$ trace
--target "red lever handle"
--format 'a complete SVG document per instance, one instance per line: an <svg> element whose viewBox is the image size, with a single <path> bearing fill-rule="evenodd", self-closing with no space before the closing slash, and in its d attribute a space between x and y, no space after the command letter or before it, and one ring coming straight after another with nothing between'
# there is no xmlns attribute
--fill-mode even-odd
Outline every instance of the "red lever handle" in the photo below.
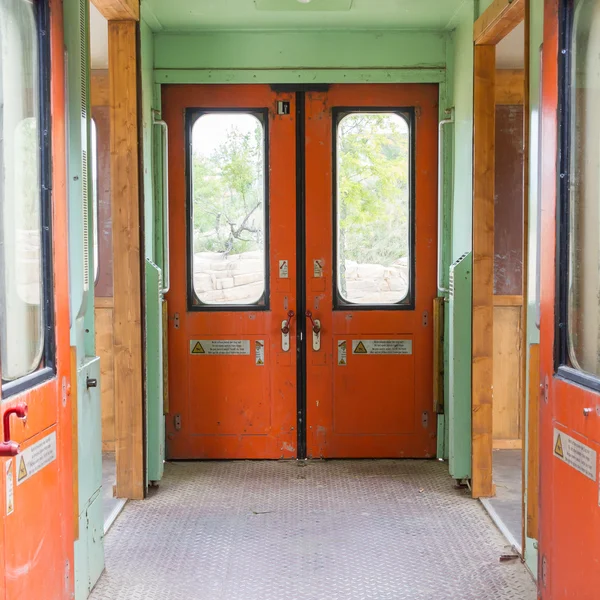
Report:
<svg viewBox="0 0 600 600"><path fill-rule="evenodd" d="M288 318L281 330L283 334L287 335L288 334L289 334L292 321L295 314L293 310L288 311Z"/></svg>
<svg viewBox="0 0 600 600"><path fill-rule="evenodd" d="M27 416L28 408L26 403L20 403L15 406L9 408L4 412L3 419L3 433L4 441L0 443L0 457L7 456L16 456L18 453L20 448L19 444L11 440L10 427L10 416L14 414L21 419L25 419Z"/></svg>
<svg viewBox="0 0 600 600"><path fill-rule="evenodd" d="M315 334L319 334L321 330L321 329L320 325L317 325L313 319L312 312L308 309L305 314L307 318L309 318L312 324L312 329Z"/></svg>

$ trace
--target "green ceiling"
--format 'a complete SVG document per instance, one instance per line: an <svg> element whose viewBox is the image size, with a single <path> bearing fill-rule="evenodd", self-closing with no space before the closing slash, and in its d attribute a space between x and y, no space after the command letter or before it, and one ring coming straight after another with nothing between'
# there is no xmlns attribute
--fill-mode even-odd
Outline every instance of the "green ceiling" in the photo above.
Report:
<svg viewBox="0 0 600 600"><path fill-rule="evenodd" d="M149 24L152 28L173 31L221 30L330 29L445 29L451 24L453 17L465 0L311 0L307 3L300 0L142 0Z"/></svg>

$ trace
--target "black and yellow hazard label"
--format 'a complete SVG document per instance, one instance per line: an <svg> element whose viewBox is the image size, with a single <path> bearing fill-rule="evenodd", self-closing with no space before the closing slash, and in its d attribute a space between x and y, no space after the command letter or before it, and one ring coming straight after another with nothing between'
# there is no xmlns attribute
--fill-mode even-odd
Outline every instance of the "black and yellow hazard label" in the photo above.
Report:
<svg viewBox="0 0 600 600"><path fill-rule="evenodd" d="M28 474L26 464L23 456L21 456L20 459L17 481L20 482L26 478Z"/></svg>
<svg viewBox="0 0 600 600"><path fill-rule="evenodd" d="M555 445L554 452L558 457L564 458L564 453L561 436L560 433L557 437Z"/></svg>
<svg viewBox="0 0 600 600"><path fill-rule="evenodd" d="M353 349L353 353L356 354L368 354L368 353L367 349L362 341L359 341Z"/></svg>
<svg viewBox="0 0 600 600"><path fill-rule="evenodd" d="M201 343L198 340L194 346L192 350L191 354L205 354L205 351Z"/></svg>

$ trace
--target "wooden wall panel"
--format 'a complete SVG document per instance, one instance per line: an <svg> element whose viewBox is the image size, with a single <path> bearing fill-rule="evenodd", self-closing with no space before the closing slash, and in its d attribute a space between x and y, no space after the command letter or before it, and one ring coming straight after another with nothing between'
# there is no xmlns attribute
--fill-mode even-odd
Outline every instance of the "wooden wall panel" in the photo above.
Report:
<svg viewBox="0 0 600 600"><path fill-rule="evenodd" d="M522 275L523 237L523 168L524 164L523 127L523 107L516 105L498 105L496 109L495 138L495 196L494 229L494 293L501 295L521 295L523 287Z"/></svg>
<svg viewBox="0 0 600 600"><path fill-rule="evenodd" d="M493 372L494 376L493 395L493 429L494 447L520 447L521 431L521 362L522 358L521 349L521 306L496 306L494 308L494 365Z"/></svg>
<svg viewBox="0 0 600 600"><path fill-rule="evenodd" d="M524 71L519 69L499 69L496 73L496 104L503 105L524 105L525 81Z"/></svg>

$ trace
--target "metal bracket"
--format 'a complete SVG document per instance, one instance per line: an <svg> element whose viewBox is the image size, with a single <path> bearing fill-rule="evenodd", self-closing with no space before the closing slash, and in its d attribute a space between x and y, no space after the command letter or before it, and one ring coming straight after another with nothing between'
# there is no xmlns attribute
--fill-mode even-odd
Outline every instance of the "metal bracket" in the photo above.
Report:
<svg viewBox="0 0 600 600"><path fill-rule="evenodd" d="M314 326L313 331L313 342L312 346L314 351L319 351L321 346L321 324L320 320L316 319L314 321L315 328Z"/></svg>
<svg viewBox="0 0 600 600"><path fill-rule="evenodd" d="M284 352L288 352L290 348L290 336L288 324L287 319L282 322L282 349Z"/></svg>

